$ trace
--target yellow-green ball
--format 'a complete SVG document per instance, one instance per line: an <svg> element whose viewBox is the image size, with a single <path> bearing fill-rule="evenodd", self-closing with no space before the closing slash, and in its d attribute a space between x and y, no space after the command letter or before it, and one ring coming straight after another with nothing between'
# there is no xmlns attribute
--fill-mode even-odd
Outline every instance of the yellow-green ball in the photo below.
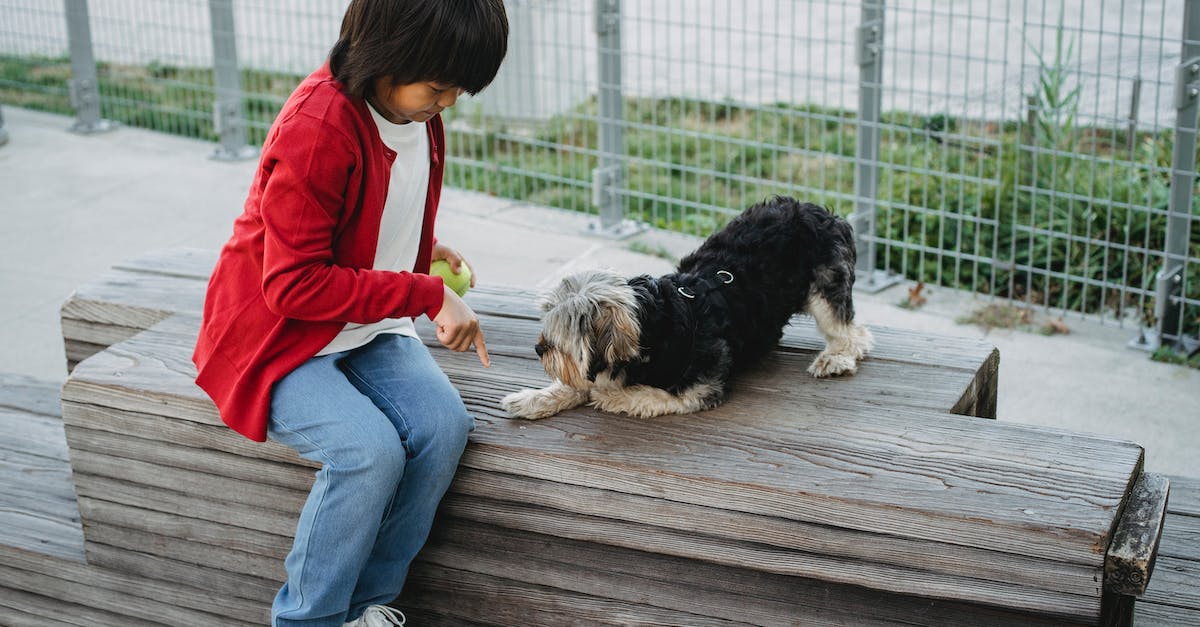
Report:
<svg viewBox="0 0 1200 627"><path fill-rule="evenodd" d="M466 294L470 286L471 278L472 274L469 266L465 263L460 264L460 273L456 274L452 272L450 264L444 260L436 260L431 263L429 274L443 277L444 284L453 290L461 297Z"/></svg>

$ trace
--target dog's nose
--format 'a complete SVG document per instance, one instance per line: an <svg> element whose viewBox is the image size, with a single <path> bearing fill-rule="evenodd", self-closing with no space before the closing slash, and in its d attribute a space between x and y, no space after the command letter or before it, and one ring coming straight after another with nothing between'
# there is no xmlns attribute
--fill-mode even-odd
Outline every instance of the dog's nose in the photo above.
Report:
<svg viewBox="0 0 1200 627"><path fill-rule="evenodd" d="M536 344L534 348L537 355L540 359L542 357L548 348L545 343L540 342Z"/></svg>

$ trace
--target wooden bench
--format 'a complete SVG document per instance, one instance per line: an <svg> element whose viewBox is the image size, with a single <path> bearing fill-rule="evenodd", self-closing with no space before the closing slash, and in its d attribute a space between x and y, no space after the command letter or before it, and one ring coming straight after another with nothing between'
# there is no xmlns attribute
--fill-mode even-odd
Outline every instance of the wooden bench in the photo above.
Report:
<svg viewBox="0 0 1200 627"><path fill-rule="evenodd" d="M547 382L530 349L540 327L529 295L519 290L479 288L468 295L487 332L494 367L483 371L471 355L432 350L479 421L438 524L398 603L419 624L484 624L643 623L696 625L889 622L999 624L1108 624L1128 620L1129 599L1143 591L1153 568L1166 503L1166 478L1142 472L1142 449L1134 444L1078 433L970 418L995 416L997 352L985 343L876 328L877 348L854 378L816 381L803 372L821 344L810 322L799 318L763 368L738 380L728 403L712 412L644 421L579 409L538 423L508 420L496 404L507 392ZM266 606L282 578L282 561L315 467L278 444L252 444L221 425L212 404L194 384L190 354L212 253L172 251L134 260L79 289L62 308L64 341L74 370L62 391L63 412L89 564L209 590Z"/></svg>
<svg viewBox="0 0 1200 627"><path fill-rule="evenodd" d="M59 408L59 385L0 373L0 432L12 436L0 439L0 564L0 624L13 627L53 627L84 623L91 627L134 627L151 624L188 625L263 625L264 608L261 601L222 596L190 586L136 575L85 563L83 544ZM1140 627L1157 626L1200 625L1200 478L1172 477L1170 498L1155 574L1144 596L1136 603L1134 623Z"/></svg>

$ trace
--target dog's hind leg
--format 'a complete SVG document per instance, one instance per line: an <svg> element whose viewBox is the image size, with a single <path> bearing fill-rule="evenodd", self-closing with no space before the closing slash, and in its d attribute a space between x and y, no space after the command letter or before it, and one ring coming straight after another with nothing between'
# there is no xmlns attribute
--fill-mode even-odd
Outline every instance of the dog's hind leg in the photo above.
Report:
<svg viewBox="0 0 1200 627"><path fill-rule="evenodd" d="M873 347L873 338L869 330L855 323L851 294L853 282L853 273L848 282L842 280L835 285L815 283L810 291L806 307L807 312L814 317L817 327L826 339L826 346L807 370L815 377L826 377L856 373L858 361Z"/></svg>
<svg viewBox="0 0 1200 627"><path fill-rule="evenodd" d="M505 396L500 402L501 407L515 417L530 419L539 419L552 416L562 411L582 405L589 400L589 392L585 389L577 389L556 381L544 389L525 389Z"/></svg>

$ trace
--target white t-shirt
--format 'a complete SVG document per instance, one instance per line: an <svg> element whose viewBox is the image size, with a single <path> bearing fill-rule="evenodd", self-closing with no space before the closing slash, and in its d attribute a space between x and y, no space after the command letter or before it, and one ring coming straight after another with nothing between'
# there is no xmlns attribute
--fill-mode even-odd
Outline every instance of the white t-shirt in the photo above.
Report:
<svg viewBox="0 0 1200 627"><path fill-rule="evenodd" d="M394 124L388 121L372 107L368 105L383 143L397 153L392 166L387 196L382 216L374 266L376 270L412 271L417 257L424 216L429 176L430 150L425 123ZM342 330L318 355L324 355L364 346L381 333L396 333L417 337L412 319L404 317L367 324L348 323Z"/></svg>

